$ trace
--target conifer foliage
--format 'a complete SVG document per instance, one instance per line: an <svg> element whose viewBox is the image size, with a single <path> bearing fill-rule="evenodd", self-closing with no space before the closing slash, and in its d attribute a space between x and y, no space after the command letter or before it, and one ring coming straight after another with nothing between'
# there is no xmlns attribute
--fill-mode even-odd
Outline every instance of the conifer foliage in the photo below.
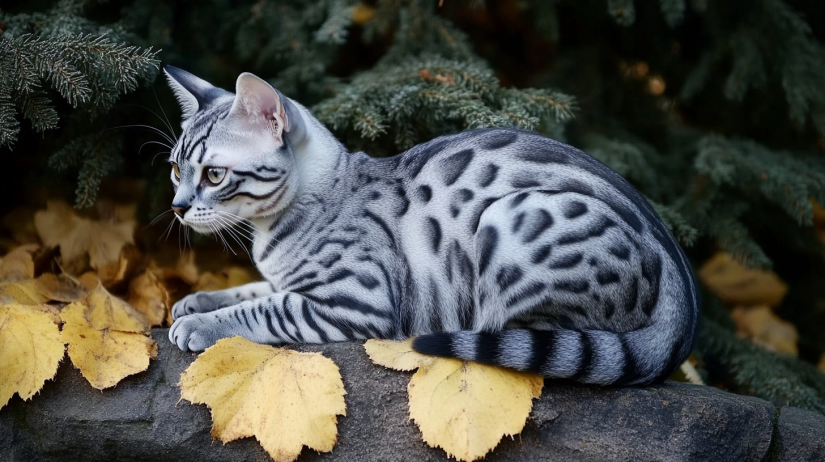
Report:
<svg viewBox="0 0 825 462"><path fill-rule="evenodd" d="M736 337L727 310L711 297L703 297L705 325L695 352L709 383L825 413L825 382L813 366L825 352L825 338L815 326L825 325L825 259L813 224L815 202L825 205L825 46L825 12L813 2L782 0L355 0L126 1L44 0L45 10L22 4L0 12L0 144L7 161L30 165L32 155L56 177L75 184L76 206L90 206L103 179L124 171L148 179L150 195L168 207L168 171L135 154L144 139L128 131L105 131L116 124L154 124L116 101L133 97L153 111L178 111L161 79L153 81L161 99L159 109L148 86L157 74L160 58L230 90L239 72L252 71L313 111L351 149L386 157L442 134L478 127L503 126L534 130L582 148L630 180L652 203L698 267L719 249L752 266L775 269L789 285L788 297L775 311L799 327L799 358L779 356Z"/></svg>

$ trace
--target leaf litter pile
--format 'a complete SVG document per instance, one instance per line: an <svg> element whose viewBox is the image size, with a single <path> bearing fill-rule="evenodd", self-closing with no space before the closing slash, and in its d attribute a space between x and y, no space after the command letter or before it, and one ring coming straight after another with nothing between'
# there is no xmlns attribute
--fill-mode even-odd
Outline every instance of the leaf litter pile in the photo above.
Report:
<svg viewBox="0 0 825 462"><path fill-rule="evenodd" d="M135 206L99 201L96 215L82 215L61 201L50 201L40 210L17 208L4 218L0 247L5 254L0 261L0 385L0 410L16 392L24 401L32 398L55 373L65 354L93 388L103 390L117 385L123 378L146 370L157 355L157 346L149 335L151 327L171 324L170 306L190 292L224 289L260 279L249 261L233 260L221 248L184 252L175 238L157 243L161 230L137 226ZM331 452L337 440L337 417L346 415L345 392L337 365L321 355L256 344L239 337L221 340L201 354L180 377L181 399L210 407L213 420L212 436L225 443L254 435L274 461L295 461L304 445L320 452ZM408 386L409 414L429 446L442 448L449 456L465 461L479 460L496 447L502 438L520 433L543 386L543 377L460 360L422 356L411 349L411 340L403 342L368 340L364 346L373 363L399 371L414 371ZM773 351L796 355L798 335L794 326L772 313L787 291L787 285L771 272L745 268L727 254L719 253L705 263L698 275L713 293L730 305L738 335ZM683 378L696 383L702 382L689 360L682 368Z"/></svg>
<svg viewBox="0 0 825 462"><path fill-rule="evenodd" d="M182 252L174 241L152 255L142 254L135 242L137 227L134 206L100 202L97 217L83 216L62 201L48 201L44 208L33 210L20 207L3 219L4 234L0 244L6 251L0 262L0 372L0 408L4 407L15 393L26 401L39 391L47 380L53 378L67 350L70 360L92 387L102 390L117 385L123 378L145 370L157 355L157 346L149 335L151 327L171 324L170 309L173 303L194 290L216 290L256 280L255 268L230 266L215 272L198 270L193 252Z"/></svg>

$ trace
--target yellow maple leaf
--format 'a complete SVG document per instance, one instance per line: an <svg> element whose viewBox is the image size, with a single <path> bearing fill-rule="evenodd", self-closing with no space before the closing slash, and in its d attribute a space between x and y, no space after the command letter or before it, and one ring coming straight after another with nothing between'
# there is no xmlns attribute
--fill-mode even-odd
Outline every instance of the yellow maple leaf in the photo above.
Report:
<svg viewBox="0 0 825 462"><path fill-rule="evenodd" d="M90 267L104 270L113 277L117 277L126 263L121 262L121 251L126 244L132 244L135 221L131 220L120 222L102 222L80 217L66 204L60 201L48 201L46 210L37 211L34 218L35 226L43 244L48 247L59 247L64 268L75 274L84 268L86 256Z"/></svg>
<svg viewBox="0 0 825 462"><path fill-rule="evenodd" d="M166 317L169 306L169 297L168 293L155 274L150 271L146 271L141 274L130 281L128 303L145 316L151 326L157 326L161 325Z"/></svg>
<svg viewBox="0 0 825 462"><path fill-rule="evenodd" d="M65 347L60 338L60 332L51 315L33 309L29 306L10 304L0 306L0 372L0 408L5 406L14 393L18 393L22 399L27 400L42 388L45 381L54 377L60 361L64 355Z"/></svg>
<svg viewBox="0 0 825 462"><path fill-rule="evenodd" d="M140 333L148 333L150 329L147 319L126 302L112 295L100 285L84 299L84 306L83 316L89 326L98 330L108 329L125 332Z"/></svg>
<svg viewBox="0 0 825 462"><path fill-rule="evenodd" d="M414 338L410 338L400 342L393 341L370 339L365 342L364 347L368 355L373 362L382 366L396 370L403 371L409 371L417 369L423 362L430 361L435 358L420 354L412 349L412 342Z"/></svg>
<svg viewBox="0 0 825 462"><path fill-rule="evenodd" d="M240 337L219 340L214 346L207 349L183 373L179 384L182 398L194 403L202 403L210 407L213 420L212 435L225 443L240 438L255 436L274 461L294 461L304 445L320 452L330 452L337 440L337 415L345 415L344 389L338 368L332 361L317 353L303 353L254 343Z"/></svg>
<svg viewBox="0 0 825 462"><path fill-rule="evenodd" d="M504 435L513 435L521 432L532 407L532 399L540 397L544 378L537 375L517 372L493 366L447 358L439 358L421 365L408 384L410 416L419 426L425 442L433 447L441 447L450 455L460 460L471 461L481 458L496 446Z"/></svg>
<svg viewBox="0 0 825 462"><path fill-rule="evenodd" d="M748 268L734 260L730 254L720 252L705 263L699 271L699 277L713 293L729 304L778 306L781 302L788 290L787 284L783 281L773 272L763 270Z"/></svg>
<svg viewBox="0 0 825 462"><path fill-rule="evenodd" d="M543 384L543 377L535 374L523 373L488 365L454 359L430 357L412 351L412 338L401 342L382 340L368 340L364 346L371 359L378 364L397 370L410 370L418 368L408 386L410 417L419 425L424 441L432 447L442 447L449 455L468 462L481 458L496 446L504 435L513 435L521 432L532 407L532 399L540 397Z"/></svg>
<svg viewBox="0 0 825 462"><path fill-rule="evenodd" d="M71 303L59 313L64 324L61 334L62 341L68 344L69 356L74 364L93 387L101 390L115 385L126 376L146 370L149 364L149 360L157 357L157 344L144 334L149 332L149 324L142 315L125 302L109 294L100 284L82 303Z"/></svg>
<svg viewBox="0 0 825 462"><path fill-rule="evenodd" d="M731 312L731 316L737 328L737 335L751 339L752 342L762 346L769 350L798 356L798 334L795 326L791 323L783 320L774 314L769 306L762 305L754 307L737 307Z"/></svg>

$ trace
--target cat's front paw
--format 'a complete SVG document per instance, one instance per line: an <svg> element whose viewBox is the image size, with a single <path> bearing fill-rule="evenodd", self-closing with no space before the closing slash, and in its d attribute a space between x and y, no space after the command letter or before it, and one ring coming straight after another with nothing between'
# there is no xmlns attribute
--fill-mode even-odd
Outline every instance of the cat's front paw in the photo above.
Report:
<svg viewBox="0 0 825 462"><path fill-rule="evenodd" d="M223 307L216 297L206 292L197 292L188 295L173 305L172 310L173 321L188 315L198 313L206 313Z"/></svg>
<svg viewBox="0 0 825 462"><path fill-rule="evenodd" d="M219 340L227 336L222 333L221 324L214 315L194 313L177 319L169 329L169 339L183 351L201 351L211 346Z"/></svg>

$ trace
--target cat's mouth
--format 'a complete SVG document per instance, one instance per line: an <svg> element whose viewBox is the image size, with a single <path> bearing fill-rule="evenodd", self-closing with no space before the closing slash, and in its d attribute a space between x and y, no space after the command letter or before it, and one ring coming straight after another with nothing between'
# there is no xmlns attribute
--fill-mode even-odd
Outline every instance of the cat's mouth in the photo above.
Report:
<svg viewBox="0 0 825 462"><path fill-rule="evenodd" d="M179 218L179 221L184 225L201 234L207 234L207 235L215 233L221 230L224 226L223 224L215 220L194 220L183 218Z"/></svg>

